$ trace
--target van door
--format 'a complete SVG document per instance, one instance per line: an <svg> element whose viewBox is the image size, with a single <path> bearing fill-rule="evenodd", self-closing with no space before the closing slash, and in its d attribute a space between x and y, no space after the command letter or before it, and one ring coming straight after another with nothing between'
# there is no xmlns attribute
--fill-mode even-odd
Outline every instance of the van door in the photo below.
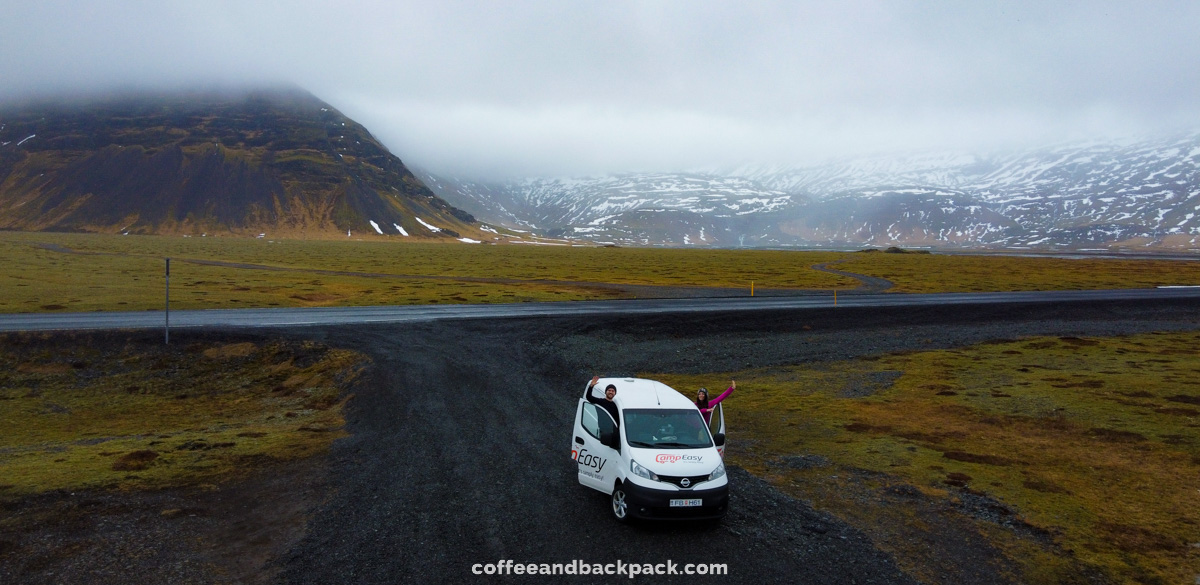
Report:
<svg viewBox="0 0 1200 585"><path fill-rule="evenodd" d="M597 405L580 399L577 414L572 451L578 470L578 479L580 483L606 493L610 493L617 477L620 457L618 451L602 442L602 437L611 437L610 441L617 438L617 426L608 412Z"/></svg>
<svg viewBox="0 0 1200 585"><path fill-rule="evenodd" d="M723 413L723 403L719 403L710 413L709 430L714 437L718 434L725 434L725 423ZM723 458L726 444L723 444L716 447L719 454Z"/></svg>
<svg viewBox="0 0 1200 585"><path fill-rule="evenodd" d="M572 461L576 461L578 457L579 451L584 445L582 425L582 413L583 415L582 405L587 402L581 398L577 406L575 420L572 433L574 438L571 445L571 457Z"/></svg>

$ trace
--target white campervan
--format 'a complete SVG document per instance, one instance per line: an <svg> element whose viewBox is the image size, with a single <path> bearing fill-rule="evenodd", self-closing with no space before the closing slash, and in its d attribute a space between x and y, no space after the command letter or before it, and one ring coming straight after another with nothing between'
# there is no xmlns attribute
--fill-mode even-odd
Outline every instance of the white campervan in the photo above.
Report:
<svg viewBox="0 0 1200 585"><path fill-rule="evenodd" d="M587 400L586 395L578 401L571 450L580 483L610 495L613 515L620 521L636 518L716 519L725 516L728 499L728 483L723 462L725 437L723 411L718 404L707 423L694 403L677 391L657 381L629 378L602 378L594 385L593 396L604 401L603 389L612 384L617 390L614 400L619 420L615 420L603 406Z"/></svg>

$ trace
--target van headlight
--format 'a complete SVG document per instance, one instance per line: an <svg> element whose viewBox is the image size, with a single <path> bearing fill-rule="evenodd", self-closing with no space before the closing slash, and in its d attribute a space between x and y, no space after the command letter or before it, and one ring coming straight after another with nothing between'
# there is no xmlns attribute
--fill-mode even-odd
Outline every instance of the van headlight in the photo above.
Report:
<svg viewBox="0 0 1200 585"><path fill-rule="evenodd" d="M719 478L725 476L726 472L723 463L719 463L718 465L708 477L708 482Z"/></svg>
<svg viewBox="0 0 1200 585"><path fill-rule="evenodd" d="M635 475L654 481L659 481L659 477L655 473L640 465L635 461L631 459L631 472Z"/></svg>

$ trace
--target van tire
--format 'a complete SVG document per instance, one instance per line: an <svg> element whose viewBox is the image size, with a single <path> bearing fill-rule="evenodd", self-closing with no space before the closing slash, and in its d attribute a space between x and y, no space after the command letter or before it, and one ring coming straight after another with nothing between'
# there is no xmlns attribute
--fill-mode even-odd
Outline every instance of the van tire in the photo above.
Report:
<svg viewBox="0 0 1200 585"><path fill-rule="evenodd" d="M614 518L619 522L626 523L630 521L629 505L627 499L627 495L621 482L615 484L610 500L611 508Z"/></svg>

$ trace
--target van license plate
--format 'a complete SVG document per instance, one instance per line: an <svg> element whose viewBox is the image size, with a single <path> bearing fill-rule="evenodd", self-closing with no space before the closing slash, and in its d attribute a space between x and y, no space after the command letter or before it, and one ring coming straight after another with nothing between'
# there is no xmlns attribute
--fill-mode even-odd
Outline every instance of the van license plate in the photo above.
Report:
<svg viewBox="0 0 1200 585"><path fill-rule="evenodd" d="M701 507L703 500L701 499L671 499L669 503L670 507Z"/></svg>

